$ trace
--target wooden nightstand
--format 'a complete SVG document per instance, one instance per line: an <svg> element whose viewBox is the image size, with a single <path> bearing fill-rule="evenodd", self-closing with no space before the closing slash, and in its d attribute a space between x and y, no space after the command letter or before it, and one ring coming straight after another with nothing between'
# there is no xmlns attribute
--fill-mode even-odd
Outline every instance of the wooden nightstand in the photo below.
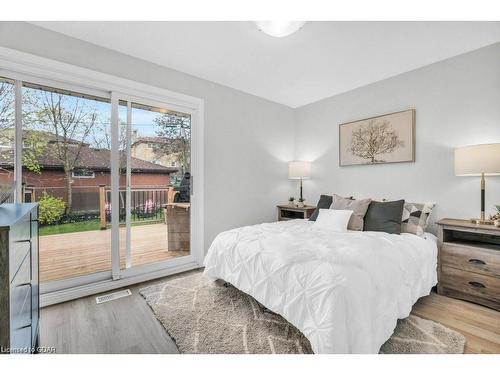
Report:
<svg viewBox="0 0 500 375"><path fill-rule="evenodd" d="M278 221L281 221L295 219L308 219L312 214L316 208L316 206L309 206L299 207L284 204L284 205L277 205L278 211Z"/></svg>
<svg viewBox="0 0 500 375"><path fill-rule="evenodd" d="M473 302L500 310L500 229L490 225L479 225L466 220L444 219L437 223L439 227L438 292L440 294Z"/></svg>

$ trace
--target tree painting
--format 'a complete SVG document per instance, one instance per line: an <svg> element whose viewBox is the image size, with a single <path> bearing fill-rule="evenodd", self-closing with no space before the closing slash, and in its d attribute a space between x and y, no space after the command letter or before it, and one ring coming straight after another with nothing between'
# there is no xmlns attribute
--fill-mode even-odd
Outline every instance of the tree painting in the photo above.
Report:
<svg viewBox="0 0 500 375"><path fill-rule="evenodd" d="M356 156L367 160L371 163L381 163L386 161L380 158L382 155L391 153L401 147L404 147L404 141L400 140L397 133L392 127L389 121L385 120L382 121L373 119L366 125L360 125L357 129L353 131L349 151Z"/></svg>

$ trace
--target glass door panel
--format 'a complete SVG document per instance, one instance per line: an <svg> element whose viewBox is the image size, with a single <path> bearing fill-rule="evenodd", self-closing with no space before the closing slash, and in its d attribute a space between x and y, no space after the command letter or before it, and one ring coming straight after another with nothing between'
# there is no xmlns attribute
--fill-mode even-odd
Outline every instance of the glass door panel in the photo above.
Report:
<svg viewBox="0 0 500 375"><path fill-rule="evenodd" d="M22 180L24 192L24 201L39 202L40 244L40 283L48 283L92 275L111 269L111 239L109 225L111 202L109 198L110 176L111 171L110 160L111 145L110 138L110 103L108 99L95 97L69 91L27 83L23 83L22 142Z"/></svg>
<svg viewBox="0 0 500 375"><path fill-rule="evenodd" d="M14 82L0 77L0 202L9 203L14 202L15 172L14 174L15 120L15 105Z"/></svg>
<svg viewBox="0 0 500 375"><path fill-rule="evenodd" d="M125 143L127 158L127 170L123 173L129 205L129 218L125 217L125 241L121 242L121 255L125 254L125 261L121 266L126 268L158 263L185 256L190 255L190 189L191 115L136 103L127 102L128 128L128 139ZM126 111L121 109L120 113Z"/></svg>

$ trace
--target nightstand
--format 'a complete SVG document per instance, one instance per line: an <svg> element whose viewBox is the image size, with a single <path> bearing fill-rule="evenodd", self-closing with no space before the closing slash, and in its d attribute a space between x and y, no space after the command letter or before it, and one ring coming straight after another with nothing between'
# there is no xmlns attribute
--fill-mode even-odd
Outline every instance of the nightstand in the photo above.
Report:
<svg viewBox="0 0 500 375"><path fill-rule="evenodd" d="M439 228L438 293L444 295L477 303L500 311L500 229L490 225L475 224L467 220L443 219L438 222Z"/></svg>
<svg viewBox="0 0 500 375"><path fill-rule="evenodd" d="M284 205L277 205L278 211L278 221L290 220L295 219L308 219L312 214L316 208L316 206L309 206L299 207L284 204Z"/></svg>

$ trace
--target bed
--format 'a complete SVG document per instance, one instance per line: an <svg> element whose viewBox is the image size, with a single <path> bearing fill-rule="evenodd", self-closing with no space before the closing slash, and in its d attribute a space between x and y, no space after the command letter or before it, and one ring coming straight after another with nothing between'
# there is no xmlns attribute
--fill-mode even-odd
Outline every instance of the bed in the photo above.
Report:
<svg viewBox="0 0 500 375"><path fill-rule="evenodd" d="M398 319L408 317L413 304L421 297L429 294L431 289L437 282L437 238L428 232L421 236L405 233L398 235L381 232L348 231L344 233L335 233L315 228L313 222L305 220L292 220L284 222L267 223L234 229L219 234L212 243L204 262L204 276L212 280L221 279L250 295L271 311L281 315L300 330L308 338L315 353L378 353L381 346L392 334Z"/></svg>

